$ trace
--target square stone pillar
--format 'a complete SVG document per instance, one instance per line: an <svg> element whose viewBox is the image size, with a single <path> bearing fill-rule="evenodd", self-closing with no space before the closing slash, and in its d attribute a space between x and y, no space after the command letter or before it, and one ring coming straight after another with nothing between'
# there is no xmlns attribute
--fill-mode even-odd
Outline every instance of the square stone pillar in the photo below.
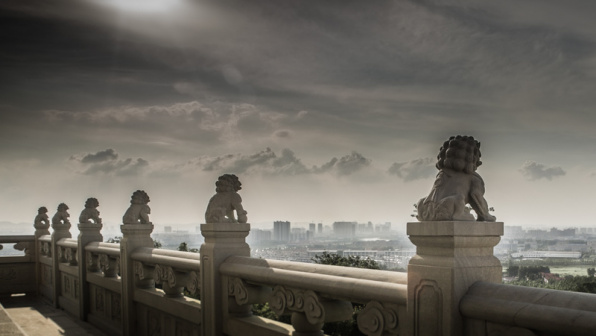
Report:
<svg viewBox="0 0 596 336"><path fill-rule="evenodd" d="M407 233L411 241L416 247L416 254L410 261L408 267L408 303L407 303L409 330L407 334L417 336L456 336L463 335L463 320L459 310L459 302L472 284L478 281L502 283L502 267L500 261L493 255L493 248L498 244L503 233L503 222L447 221L434 221L432 222L415 222L407 223Z"/></svg>
<svg viewBox="0 0 596 336"><path fill-rule="evenodd" d="M223 286L222 279L219 270L220 265L230 256L250 256L250 248L245 240L250 230L250 224L244 223L213 223L209 224L201 224L201 233L205 237L205 241L200 248L200 274L201 282L200 293L202 320L201 336L218 336L223 335L224 314L226 314L228 295L228 288Z"/></svg>
<svg viewBox="0 0 596 336"><path fill-rule="evenodd" d="M82 320L87 320L87 315L89 312L90 303L89 286L86 280L87 268L87 261L85 247L90 242L103 242L103 237L101 233L102 224L88 223L79 223L78 228L80 232L78 238L78 246L77 250L79 283L79 315Z"/></svg>
<svg viewBox="0 0 596 336"><path fill-rule="evenodd" d="M136 312L134 303L135 281L134 263L132 258L132 254L137 248L142 247L153 248L153 240L150 235L155 227L151 224L125 224L121 226L121 231L123 235L120 245L120 270L122 289L121 299L122 309L122 319L123 335L137 335L135 324L136 316Z"/></svg>
<svg viewBox="0 0 596 336"><path fill-rule="evenodd" d="M62 224L52 224L53 232L51 236L52 260L52 265L53 301L54 307L59 308L59 299L61 287L62 286L61 275L59 268L60 263L64 257L60 252L59 253L60 248L57 243L60 240L64 238L73 238L70 232L71 224L70 223L66 223Z"/></svg>

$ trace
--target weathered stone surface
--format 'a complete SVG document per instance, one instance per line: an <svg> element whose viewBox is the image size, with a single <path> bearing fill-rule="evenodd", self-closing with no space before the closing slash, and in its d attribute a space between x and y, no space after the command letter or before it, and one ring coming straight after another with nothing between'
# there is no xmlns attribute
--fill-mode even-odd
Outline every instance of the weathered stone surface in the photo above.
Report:
<svg viewBox="0 0 596 336"><path fill-rule="evenodd" d="M123 225L134 224L151 224L150 219L149 221L150 208L147 204L150 202L150 198L146 192L142 190L136 190L131 197L130 206L125 213L123 217Z"/></svg>
<svg viewBox="0 0 596 336"><path fill-rule="evenodd" d="M480 281L500 283L502 270L501 262L493 255L493 249L498 243L503 232L503 223L456 221L428 221L428 222L407 223L407 234L416 248L416 254L410 261L408 267L408 321L412 323L412 335L424 336L437 335L461 335L463 331L463 319L459 311L459 302L473 282Z"/></svg>
<svg viewBox="0 0 596 336"><path fill-rule="evenodd" d="M99 205L99 201L95 198L87 198L85 205L85 209L81 213L79 217L79 223L88 223L101 224L102 220L99 216L100 212L96 209Z"/></svg>
<svg viewBox="0 0 596 336"><path fill-rule="evenodd" d="M247 211L245 211L242 205L242 200L237 191L241 190L241 183L235 175L229 174L221 175L216 183L216 193L209 201L205 215L206 223L247 223ZM234 210L237 213L237 219L234 214Z"/></svg>
<svg viewBox="0 0 596 336"><path fill-rule="evenodd" d="M458 136L446 140L440 150L436 166L439 172L429 195L417 202L417 218L421 221L487 221L494 222L497 218L489 214L489 208L484 196L485 190L484 181L476 170L481 163L480 143L470 136ZM468 203L477 215L477 219L471 214Z"/></svg>

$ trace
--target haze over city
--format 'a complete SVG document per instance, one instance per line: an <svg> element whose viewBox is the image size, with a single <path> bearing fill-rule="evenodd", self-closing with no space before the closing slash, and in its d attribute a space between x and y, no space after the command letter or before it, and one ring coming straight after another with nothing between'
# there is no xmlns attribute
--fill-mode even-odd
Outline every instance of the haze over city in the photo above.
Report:
<svg viewBox="0 0 596 336"><path fill-rule="evenodd" d="M209 1L205 0L133 1L32 1L0 1L0 159L0 221L32 223L39 206L47 206L51 216L60 202L68 203L74 223L87 197L98 197L104 223L118 225L134 190L143 189L151 196L152 222L162 225L201 223L217 177L225 172L238 175L243 185L241 195L251 223L280 221L330 223L335 221L392 222L395 229L412 220L413 204L428 194L437 171L434 166L440 145L452 135L472 135L481 142L482 164L478 170L486 185L485 197L498 220L506 225L543 228L595 226L591 210L596 186L596 22L594 1L357 1Z"/></svg>

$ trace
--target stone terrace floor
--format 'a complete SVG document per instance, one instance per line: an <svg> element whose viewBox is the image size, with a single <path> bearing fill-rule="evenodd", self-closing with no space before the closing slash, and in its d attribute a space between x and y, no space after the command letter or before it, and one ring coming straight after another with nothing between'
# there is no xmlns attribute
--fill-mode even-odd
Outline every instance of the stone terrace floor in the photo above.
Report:
<svg viewBox="0 0 596 336"><path fill-rule="evenodd" d="M63 311L54 307L35 296L24 295L22 296L0 297L0 336L94 336L108 336L86 322L77 320Z"/></svg>

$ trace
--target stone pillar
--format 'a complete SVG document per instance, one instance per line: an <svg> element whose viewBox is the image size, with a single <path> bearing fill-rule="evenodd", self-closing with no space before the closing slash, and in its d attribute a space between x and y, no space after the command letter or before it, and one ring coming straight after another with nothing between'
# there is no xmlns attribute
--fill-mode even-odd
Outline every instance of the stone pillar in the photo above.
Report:
<svg viewBox="0 0 596 336"><path fill-rule="evenodd" d="M410 261L408 267L408 301L407 305L408 315L408 335L421 336L456 336L463 335L463 320L459 310L459 303L471 285L477 281L502 283L502 267L500 261L493 255L493 247L498 244L503 233L503 222L447 221L428 221L407 223L407 233L411 241L416 247L416 254Z"/></svg>
<svg viewBox="0 0 596 336"><path fill-rule="evenodd" d="M223 331L224 315L229 312L226 311L228 298L228 288L223 286L222 281L222 277L219 272L220 265L230 256L250 256L250 247L245 241L250 229L250 225L246 223L217 223L213 224L201 224L201 230L202 234L205 238L205 242L200 248L200 252L201 260L200 269L201 284L200 293L202 317L201 336L218 336L223 335Z"/></svg>
<svg viewBox="0 0 596 336"><path fill-rule="evenodd" d="M102 224L86 223L79 223L78 226L80 233L78 237L78 246L77 250L79 283L79 315L82 320L87 320L87 315L89 312L90 301L89 290L89 286L86 280L87 268L87 261L85 247L90 242L103 242L103 237L101 233Z"/></svg>
<svg viewBox="0 0 596 336"><path fill-rule="evenodd" d="M136 312L134 304L135 278L134 263L131 257L134 250L140 247L144 247L153 248L153 241L151 236L154 226L151 224L125 224L120 226L123 237L120 243L120 269L122 289L122 295L121 299L122 309L122 319L123 335L137 335L135 328Z"/></svg>
<svg viewBox="0 0 596 336"><path fill-rule="evenodd" d="M60 248L57 244L59 240L66 238L73 238L70 232L71 224L69 223L62 224L56 224L52 225L53 231L51 238L52 250L52 280L53 286L52 290L53 298L53 302L55 307L59 307L59 298L61 286L61 276L59 269L59 265L62 260L63 262L64 256L59 252Z"/></svg>

